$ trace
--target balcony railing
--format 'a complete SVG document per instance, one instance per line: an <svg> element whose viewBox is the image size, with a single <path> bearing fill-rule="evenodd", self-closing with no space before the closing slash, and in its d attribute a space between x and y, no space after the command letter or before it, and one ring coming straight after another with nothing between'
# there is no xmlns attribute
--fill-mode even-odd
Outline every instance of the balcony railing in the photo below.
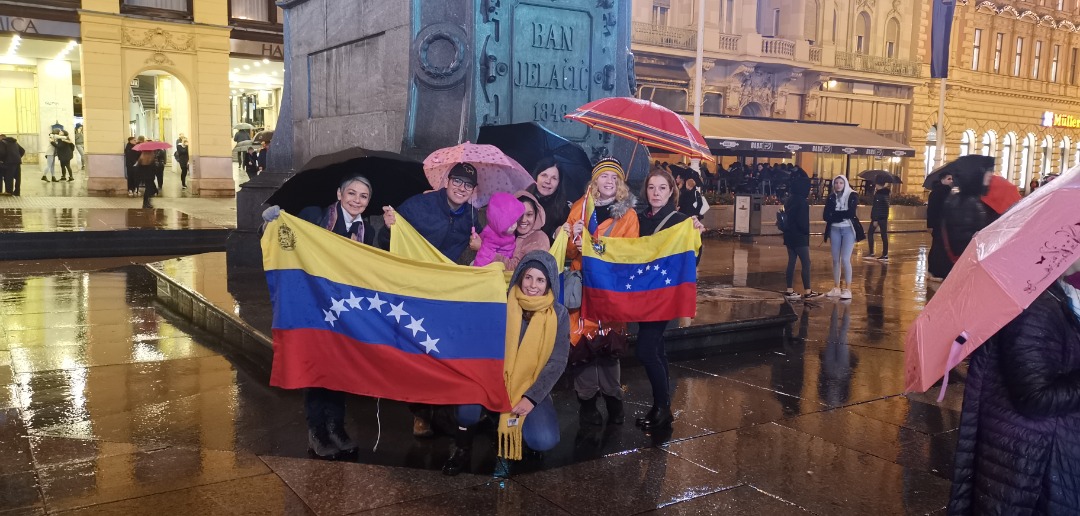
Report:
<svg viewBox="0 0 1080 516"><path fill-rule="evenodd" d="M795 54L795 42L783 39L767 38L762 41L762 47L761 51L763 56L779 57L787 59L793 59Z"/></svg>
<svg viewBox="0 0 1080 516"><path fill-rule="evenodd" d="M695 50L697 41L697 30L664 26L641 22L633 22L633 33L632 38L634 42L670 48L688 50Z"/></svg>
<svg viewBox="0 0 1080 516"><path fill-rule="evenodd" d="M811 63L818 64L822 64L822 48L815 46L811 46L809 50L809 59Z"/></svg>
<svg viewBox="0 0 1080 516"><path fill-rule="evenodd" d="M742 37L741 35L725 34L720 34L719 39L719 49L721 52L736 53L738 50L739 43Z"/></svg>
<svg viewBox="0 0 1080 516"><path fill-rule="evenodd" d="M889 75L918 78L922 76L922 63L917 61L902 60L841 51L836 51L836 67L840 69L884 74Z"/></svg>

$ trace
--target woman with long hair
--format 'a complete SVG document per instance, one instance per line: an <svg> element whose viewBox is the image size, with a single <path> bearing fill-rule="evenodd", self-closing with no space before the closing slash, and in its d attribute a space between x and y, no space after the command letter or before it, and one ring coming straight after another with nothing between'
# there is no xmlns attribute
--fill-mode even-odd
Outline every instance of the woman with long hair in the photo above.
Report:
<svg viewBox="0 0 1080 516"><path fill-rule="evenodd" d="M562 171L558 168L556 160L552 157L546 157L538 161L534 167L532 175L535 180L535 184L529 186L526 191L535 196L545 215L546 221L541 227L543 232L549 239L553 239L558 228L566 221L569 214L569 203L566 197Z"/></svg>
<svg viewBox="0 0 1080 516"><path fill-rule="evenodd" d="M598 321L583 319L578 308L570 313L572 356L574 362L571 367L575 390L580 402L580 420L585 424L602 425L604 421L597 407L597 397L602 394L606 404L609 423L622 424L624 420L622 401L621 374L619 356L608 351L612 342L625 342L625 321ZM629 190L624 169L618 161L612 158L604 158L593 167L592 178L585 196L592 196L594 211L584 214L587 197L582 197L571 207L567 225L575 245L568 246L567 257L572 260L571 269L577 271L582 270L582 233L588 230L594 242L609 237L635 238L639 236L639 223L634 207L637 199Z"/></svg>
<svg viewBox="0 0 1080 516"><path fill-rule="evenodd" d="M825 295L829 297L838 297L843 300L852 299L851 284L852 273L851 264L851 256L856 242L865 238L861 224L857 218L858 196L852 189L844 176L838 176L832 180L833 187L824 207L823 218L826 223L825 240L831 242L832 261L834 280L834 288ZM845 282L841 288L841 273Z"/></svg>

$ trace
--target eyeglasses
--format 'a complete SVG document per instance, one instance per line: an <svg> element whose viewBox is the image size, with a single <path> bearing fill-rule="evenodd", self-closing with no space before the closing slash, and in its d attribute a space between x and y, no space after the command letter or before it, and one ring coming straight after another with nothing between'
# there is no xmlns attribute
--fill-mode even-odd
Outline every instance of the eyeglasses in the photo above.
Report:
<svg viewBox="0 0 1080 516"><path fill-rule="evenodd" d="M459 178L455 177L450 179L450 184L455 187L463 188L467 191L471 191L475 189L476 185Z"/></svg>

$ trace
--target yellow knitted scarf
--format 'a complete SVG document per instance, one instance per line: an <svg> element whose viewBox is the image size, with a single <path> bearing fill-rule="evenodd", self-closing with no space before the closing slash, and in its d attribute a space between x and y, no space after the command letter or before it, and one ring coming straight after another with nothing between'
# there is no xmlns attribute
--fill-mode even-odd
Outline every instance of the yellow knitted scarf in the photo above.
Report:
<svg viewBox="0 0 1080 516"><path fill-rule="evenodd" d="M548 360L554 348L558 322L554 306L554 297L550 290L543 296L526 296L516 284L511 288L507 303L507 317L505 347L504 380L512 404L516 404L535 382ZM500 415L498 431L499 441L498 457L520 461L522 455L522 426L525 419L508 412ZM519 342L524 311L533 313L523 338ZM509 426L509 421L514 418L518 419L516 426ZM534 400L537 404L543 400Z"/></svg>

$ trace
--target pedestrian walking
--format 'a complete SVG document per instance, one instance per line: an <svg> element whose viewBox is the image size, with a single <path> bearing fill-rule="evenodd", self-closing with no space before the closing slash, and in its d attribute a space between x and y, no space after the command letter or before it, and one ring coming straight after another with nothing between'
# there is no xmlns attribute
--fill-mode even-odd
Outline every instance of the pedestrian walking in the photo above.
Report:
<svg viewBox="0 0 1080 516"><path fill-rule="evenodd" d="M0 134L0 179L0 191L9 195L16 196L21 196L21 167L22 159L25 154L25 149L18 143L16 138Z"/></svg>
<svg viewBox="0 0 1080 516"><path fill-rule="evenodd" d="M690 217L700 217L703 206L703 199L699 189L696 175L691 169L683 169L682 174L683 182L678 198L678 211Z"/></svg>
<svg viewBox="0 0 1080 516"><path fill-rule="evenodd" d="M507 264L508 269L515 270L527 253L538 250L545 251L550 249L552 241L543 230L546 222L546 215L543 208L535 196L527 191L521 191L516 194L516 198L523 204L524 211L517 223L515 230L516 241L514 251L512 256Z"/></svg>
<svg viewBox="0 0 1080 516"><path fill-rule="evenodd" d="M644 368L651 385L653 402L645 416L635 420L636 425L648 432L669 430L674 418L671 409L671 390L667 358L663 334L672 321L638 322L637 344L635 348L636 356ZM683 222L690 217L676 209L681 194L672 175L662 168L656 167L647 175L642 195L647 200L647 207L637 213L640 235L652 235ZM701 232L705 227L695 220L695 225Z"/></svg>
<svg viewBox="0 0 1080 516"><path fill-rule="evenodd" d="M249 147L247 151L243 155L243 163L244 169L248 176L249 180L253 180L259 173L258 155L253 147Z"/></svg>
<svg viewBox="0 0 1080 516"><path fill-rule="evenodd" d="M570 204L566 197L562 174L554 157L544 157L534 167L532 175L535 180L535 184L528 186L527 191L535 196L545 215L545 221L542 227L543 232L549 238L553 239L557 232L566 221L569 214Z"/></svg>
<svg viewBox="0 0 1080 516"><path fill-rule="evenodd" d="M158 150L154 151L154 175L156 182L157 195L160 196L163 189L163 184L164 172L166 164L167 154L163 148Z"/></svg>
<svg viewBox="0 0 1080 516"><path fill-rule="evenodd" d="M247 141L252 139L252 135L250 129L238 129L234 135L233 140L235 144L239 144L241 142ZM243 170L245 166L245 152L241 150L237 153L238 165Z"/></svg>
<svg viewBox="0 0 1080 516"><path fill-rule="evenodd" d="M1075 262L1053 285L991 339L972 352L967 373L955 455L952 491L947 513L953 515L986 514L1080 515L1080 387L1080 282L1080 262Z"/></svg>
<svg viewBox="0 0 1080 516"><path fill-rule="evenodd" d="M834 288L825 295L829 297L838 297L845 300L852 299L851 280L852 276L851 257L855 244L865 238L864 230L857 217L858 195L852 190L848 181L844 176L838 176L831 181L833 186L824 208L823 218L826 223L825 240L831 242L832 265L834 280ZM843 276L844 284L840 283Z"/></svg>
<svg viewBox="0 0 1080 516"><path fill-rule="evenodd" d="M127 191L128 197L134 197L138 188L140 179L134 170L137 161L141 153L133 149L137 142L136 137L129 137L124 149L125 175L127 182Z"/></svg>
<svg viewBox="0 0 1080 516"><path fill-rule="evenodd" d="M61 135L56 138L55 144L56 152L56 157L60 164L61 172L61 176L60 181L74 181L70 164L75 154L75 145L69 141L67 137Z"/></svg>
<svg viewBox="0 0 1080 516"><path fill-rule="evenodd" d="M932 238L931 245L927 258L927 268L931 281L942 281L949 270L949 262L942 238L941 227L944 205L952 189L953 181L953 174L944 174L938 183L934 185L929 196L927 206L927 226L930 230Z"/></svg>
<svg viewBox="0 0 1080 516"><path fill-rule="evenodd" d="M157 192L155 185L156 170L155 161L155 151L140 152L132 171L137 178L143 190L143 209L153 209L151 199Z"/></svg>
<svg viewBox="0 0 1080 516"><path fill-rule="evenodd" d="M626 348L626 322L586 320L582 317L579 308L571 311L571 374L580 405L579 416L582 424L602 425L604 421L597 407L598 397L603 396L608 414L608 424L622 424L624 420L623 397L619 356ZM567 225L575 243L567 248L567 257L572 260L571 267L572 271L582 271L581 245L583 231L590 231L594 242L603 237L635 238L639 236L638 218L634 209L636 198L629 190L624 169L618 161L612 158L604 158L593 167L591 182L585 196L592 196L594 207L592 214L583 213L587 197L582 197L571 207Z"/></svg>
<svg viewBox="0 0 1080 516"><path fill-rule="evenodd" d="M523 458L525 448L538 452L548 451L558 444L560 435L558 420L550 392L565 370L570 346L570 319L566 308L557 302L560 294L559 272L554 257L545 251L534 251L525 255L513 274L507 300L506 342L504 368L505 386L513 408L497 417L498 453L494 476L507 479L514 462ZM451 455L443 467L444 474L454 476L467 469L471 461L471 450L474 433L485 411L481 405L462 405L457 408L458 424Z"/></svg>
<svg viewBox="0 0 1080 516"><path fill-rule="evenodd" d="M189 143L187 138L181 138L178 143L174 152L174 158L179 166L181 171L181 178L182 190L186 190L187 188L186 180L189 172L189 161L190 157L189 152Z"/></svg>
<svg viewBox="0 0 1080 516"><path fill-rule="evenodd" d="M981 198L986 193L994 171L994 158L981 157L985 160L973 161L965 161L965 166L958 166L953 172L955 191L945 200L942 216L942 240L947 259L945 275L950 271L976 233L991 222L990 210Z"/></svg>
<svg viewBox="0 0 1080 516"><path fill-rule="evenodd" d="M86 166L86 161L84 145L85 143L85 126L80 123L75 126L73 141L76 150L79 156L81 170L85 170Z"/></svg>
<svg viewBox="0 0 1080 516"><path fill-rule="evenodd" d="M890 199L891 191L884 180L879 180L873 196L873 202L871 210L871 220L867 232L868 254L864 256L864 259L889 262L888 222L890 210ZM874 234L879 231L881 236L881 256L875 256L875 247Z"/></svg>
<svg viewBox="0 0 1080 516"><path fill-rule="evenodd" d="M791 182L788 198L784 205L784 209L783 240L788 256L788 261L785 274L786 286L785 297L792 300L817 298L822 294L812 290L811 285L810 232L810 210L808 200L811 187L810 180L803 173L794 177ZM801 294L794 290L794 274L797 261L801 263L801 278L803 289Z"/></svg>

